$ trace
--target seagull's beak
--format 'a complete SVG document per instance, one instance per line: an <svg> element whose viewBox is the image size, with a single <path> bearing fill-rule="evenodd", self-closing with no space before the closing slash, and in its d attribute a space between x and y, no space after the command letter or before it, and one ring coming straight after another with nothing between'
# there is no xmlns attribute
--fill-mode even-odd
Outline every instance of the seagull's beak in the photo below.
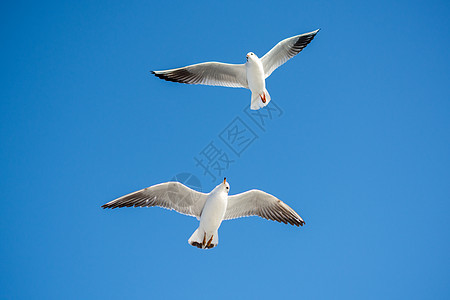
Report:
<svg viewBox="0 0 450 300"><path fill-rule="evenodd" d="M225 176L223 183L224 185L226 182L226 178Z"/></svg>

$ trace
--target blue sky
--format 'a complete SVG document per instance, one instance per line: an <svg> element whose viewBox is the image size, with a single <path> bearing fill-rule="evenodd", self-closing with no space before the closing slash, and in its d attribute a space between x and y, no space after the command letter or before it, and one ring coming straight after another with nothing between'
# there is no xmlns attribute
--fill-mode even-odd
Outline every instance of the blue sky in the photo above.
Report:
<svg viewBox="0 0 450 300"><path fill-rule="evenodd" d="M448 215L450 208L450 31L450 4L446 1L345 1L187 2L126 1L20 2L1 3L0 176L3 205L0 214L0 299L65 299L232 298L289 297L311 299L447 299L450 295L450 227ZM186 241L198 225L196 219L158 208L103 210L99 206L127 193L168 180L183 172L196 176L205 192L219 183L206 176L193 160L212 142L233 160L225 171L233 194L256 188L272 193L294 208L307 222L301 229L254 217L224 222L219 230L220 242L217 248L205 252L191 246ZM322 28L312 43L301 53L272 74L266 85L281 114L268 121L262 131L243 110L250 104L250 92L243 89L181 85L153 78L149 71L212 60L243 64L247 51L262 56L281 39ZM257 137L238 157L219 137L236 117L252 129Z"/></svg>

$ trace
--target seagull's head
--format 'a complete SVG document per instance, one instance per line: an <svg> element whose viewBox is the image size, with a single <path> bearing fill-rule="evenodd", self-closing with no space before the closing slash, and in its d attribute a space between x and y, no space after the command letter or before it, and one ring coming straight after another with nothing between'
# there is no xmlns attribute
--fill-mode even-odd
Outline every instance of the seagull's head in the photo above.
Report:
<svg viewBox="0 0 450 300"><path fill-rule="evenodd" d="M227 194L229 193L230 187L229 183L226 180L226 178L224 178L223 183L222 183L219 185L223 191Z"/></svg>
<svg viewBox="0 0 450 300"><path fill-rule="evenodd" d="M247 61L252 60L258 57L252 52L249 52L246 56Z"/></svg>
<svg viewBox="0 0 450 300"><path fill-rule="evenodd" d="M214 188L214 190L210 193L226 193L224 194L228 195L230 189L230 185L229 184L226 180L226 178L224 178L223 182L222 182Z"/></svg>

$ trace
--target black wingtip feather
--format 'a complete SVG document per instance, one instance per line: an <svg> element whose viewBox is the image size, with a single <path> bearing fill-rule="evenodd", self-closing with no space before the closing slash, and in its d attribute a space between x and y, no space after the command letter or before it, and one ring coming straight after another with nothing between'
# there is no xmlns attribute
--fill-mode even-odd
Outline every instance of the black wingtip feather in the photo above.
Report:
<svg viewBox="0 0 450 300"><path fill-rule="evenodd" d="M197 83L195 79L196 75L198 77L199 75L194 74L188 71L187 69L183 68L179 68L179 69L157 72L159 71L152 71L152 75L153 74L159 78L168 81L180 83L191 84L195 84Z"/></svg>
<svg viewBox="0 0 450 300"><path fill-rule="evenodd" d="M169 77L162 74L154 74L159 78L167 81L174 82L180 82L174 79Z"/></svg>
<svg viewBox="0 0 450 300"><path fill-rule="evenodd" d="M180 81L170 77L165 74L159 74L153 71L152 70L152 74L153 74L157 77L164 80L172 82L184 83Z"/></svg>

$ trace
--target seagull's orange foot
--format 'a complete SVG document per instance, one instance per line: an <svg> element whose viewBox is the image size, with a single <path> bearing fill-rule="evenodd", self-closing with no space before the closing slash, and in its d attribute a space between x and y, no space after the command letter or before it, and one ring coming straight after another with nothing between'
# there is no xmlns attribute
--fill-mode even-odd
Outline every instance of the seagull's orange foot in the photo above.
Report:
<svg viewBox="0 0 450 300"><path fill-rule="evenodd" d="M260 95L260 97L263 103L266 103L266 98L265 93L264 93Z"/></svg>
<svg viewBox="0 0 450 300"><path fill-rule="evenodd" d="M206 248L210 248L212 240L213 240L213 235L212 235L208 242L206 246Z"/></svg>
<svg viewBox="0 0 450 300"><path fill-rule="evenodd" d="M202 248L204 248L206 243L206 233L205 231L204 236L202 243Z"/></svg>

